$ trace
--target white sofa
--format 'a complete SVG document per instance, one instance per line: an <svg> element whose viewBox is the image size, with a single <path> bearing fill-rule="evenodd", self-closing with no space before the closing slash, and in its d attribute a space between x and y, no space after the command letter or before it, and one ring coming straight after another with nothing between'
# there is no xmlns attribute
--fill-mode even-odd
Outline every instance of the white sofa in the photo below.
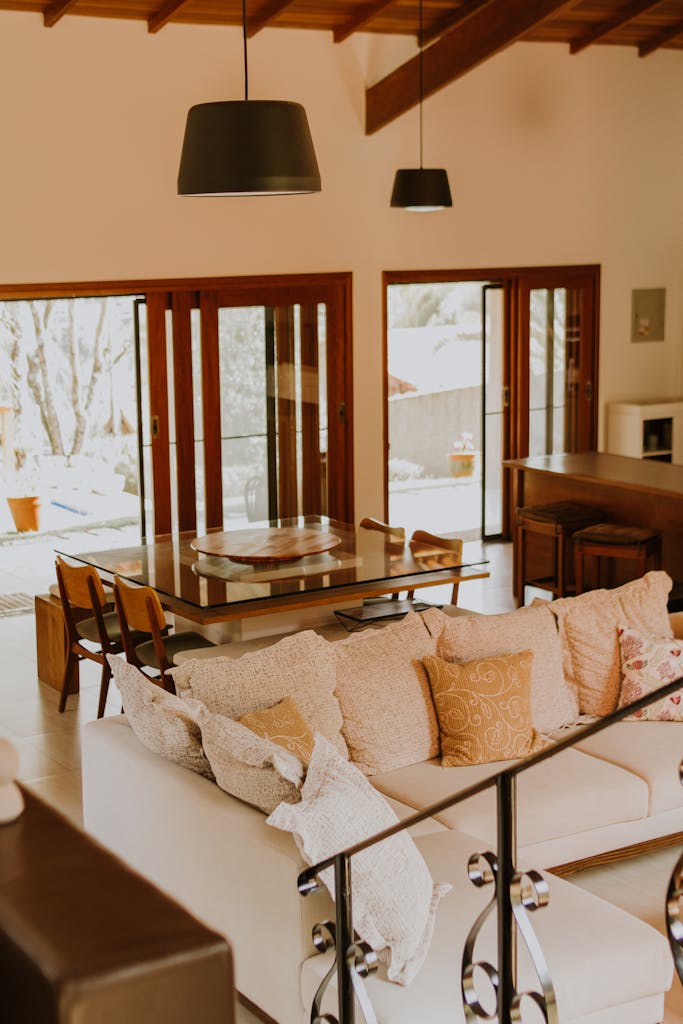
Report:
<svg viewBox="0 0 683 1024"><path fill-rule="evenodd" d="M267 826L263 813L227 795L206 779L164 760L141 745L123 715L88 724L83 735L84 818L87 831L232 941L239 992L278 1024L303 1024L310 1019L311 1000L329 965L331 954L316 955L310 942L313 924L335 917L332 902L323 891L302 899L295 883L303 864L290 836ZM620 723L521 776L518 792L519 863L538 869L549 869L683 831L683 792L678 781L678 766L683 754L683 722ZM549 875L550 903L531 920L551 969L562 1024L654 1024L663 1018L663 998L672 981L672 961L666 939L647 925L555 875ZM368 990L381 1024L444 1024L464 1020L459 989L459 965L465 938L491 893L474 887L466 877L469 854L495 848L495 807L491 790L420 824L413 836L436 881L453 883L454 891L440 903L431 950L418 977L407 987L392 985L381 974L368 980ZM433 760L371 777L401 818L497 770L501 765L443 768ZM478 953L496 960L492 933L485 933ZM539 985L522 956L519 975L534 989ZM236 643L229 653L238 655L243 648Z"/></svg>

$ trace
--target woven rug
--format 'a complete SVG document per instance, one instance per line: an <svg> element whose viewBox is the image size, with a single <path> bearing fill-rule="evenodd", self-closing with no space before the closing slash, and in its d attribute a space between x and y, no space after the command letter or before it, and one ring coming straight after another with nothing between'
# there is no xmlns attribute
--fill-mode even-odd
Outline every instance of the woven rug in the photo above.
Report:
<svg viewBox="0 0 683 1024"><path fill-rule="evenodd" d="M0 594L0 617L32 611L34 604L34 599L32 595L23 593L12 593L8 594Z"/></svg>

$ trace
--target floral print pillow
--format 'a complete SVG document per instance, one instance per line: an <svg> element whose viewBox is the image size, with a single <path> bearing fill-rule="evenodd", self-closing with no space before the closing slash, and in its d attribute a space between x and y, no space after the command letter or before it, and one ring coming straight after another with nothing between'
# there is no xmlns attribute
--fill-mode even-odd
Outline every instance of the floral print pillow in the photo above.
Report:
<svg viewBox="0 0 683 1024"><path fill-rule="evenodd" d="M631 703L683 675L683 640L643 635L631 629L621 627L618 632L621 656L622 682L618 708ZM624 720L653 721L683 721L683 690L661 699L629 716Z"/></svg>

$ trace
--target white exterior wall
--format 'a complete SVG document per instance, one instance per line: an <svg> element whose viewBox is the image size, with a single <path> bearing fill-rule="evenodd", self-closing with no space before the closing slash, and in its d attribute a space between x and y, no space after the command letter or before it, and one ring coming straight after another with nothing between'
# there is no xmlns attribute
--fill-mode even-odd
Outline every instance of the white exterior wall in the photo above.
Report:
<svg viewBox="0 0 683 1024"><path fill-rule="evenodd" d="M0 283L12 283L353 270L354 277L355 422L356 513L382 514L381 270L598 263L602 265L600 402L683 394L683 188L683 52L662 52L640 61L633 49L598 46L572 58L563 45L517 44L425 102L425 163L448 168L454 199L453 210L435 215L414 215L388 207L395 168L417 163L417 114L413 110L370 138L364 135L364 89L414 53L414 40L362 35L335 46L330 33L263 30L249 44L251 98L298 99L307 109L323 179L323 193L313 196L243 199L189 199L176 196L175 181L186 110L193 103L241 96L241 43L239 29L171 25L149 36L145 23L66 17L53 30L44 29L41 16L0 11L0 96L2 102L0 176ZM629 343L630 289L659 286L667 287L666 341Z"/></svg>

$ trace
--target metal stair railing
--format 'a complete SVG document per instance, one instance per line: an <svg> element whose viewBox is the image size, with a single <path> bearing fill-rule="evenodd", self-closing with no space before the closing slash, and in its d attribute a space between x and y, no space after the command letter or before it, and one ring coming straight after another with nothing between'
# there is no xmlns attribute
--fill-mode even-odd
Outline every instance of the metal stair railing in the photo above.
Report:
<svg viewBox="0 0 683 1024"><path fill-rule="evenodd" d="M335 960L317 989L311 1009L310 1024L356 1024L356 1008L360 1008L365 1024L378 1024L364 981L378 968L377 954L354 933L352 910L352 857L488 789L496 788L497 851L472 855L467 866L470 882L479 887L494 883L492 899L476 920L465 943L461 967L461 993L466 1020L513 1024L521 1019L522 1000L532 999L548 1024L559 1024L554 988L543 953L527 914L548 904L548 887L541 873L533 870L519 871L516 867L516 780L519 775L682 688L683 675L634 702L573 731L560 740L473 785L440 800L405 819L301 871L296 883L303 897L321 888L320 873L333 866L335 883L335 921L320 922L313 928L313 944L318 953L335 950ZM666 899L666 917L669 940L679 977L683 980L683 854L672 872ZM475 944L482 927L495 905L497 918L497 965L475 961ZM526 945L540 984L540 991L518 991L516 972L518 931ZM485 1011L476 991L475 970L483 972L496 994L496 1014ZM336 975L337 987L337 1017L323 1010L323 997ZM683 786L683 762L679 768L679 778Z"/></svg>

